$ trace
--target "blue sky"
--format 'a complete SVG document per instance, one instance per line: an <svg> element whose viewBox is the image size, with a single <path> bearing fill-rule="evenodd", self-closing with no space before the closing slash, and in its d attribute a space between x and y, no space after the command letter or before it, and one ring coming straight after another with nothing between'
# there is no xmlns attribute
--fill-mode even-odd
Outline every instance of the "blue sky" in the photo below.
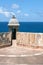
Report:
<svg viewBox="0 0 43 65"><path fill-rule="evenodd" d="M13 14L14 15L15 15L18 20L21 21L27 21L25 22L29 21L28 22L32 21L36 22L34 21L38 21L43 22L43 0L0 0L0 21L9 21Z"/></svg>

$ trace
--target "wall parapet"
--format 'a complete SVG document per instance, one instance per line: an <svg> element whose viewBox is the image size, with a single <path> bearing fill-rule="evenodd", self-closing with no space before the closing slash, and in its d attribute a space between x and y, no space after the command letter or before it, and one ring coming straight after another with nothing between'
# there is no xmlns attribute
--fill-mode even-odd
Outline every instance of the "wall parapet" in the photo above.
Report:
<svg viewBox="0 0 43 65"><path fill-rule="evenodd" d="M24 46L28 45L37 46L43 46L43 33L35 33L23 32L17 32L16 35L17 40L17 44L24 45Z"/></svg>

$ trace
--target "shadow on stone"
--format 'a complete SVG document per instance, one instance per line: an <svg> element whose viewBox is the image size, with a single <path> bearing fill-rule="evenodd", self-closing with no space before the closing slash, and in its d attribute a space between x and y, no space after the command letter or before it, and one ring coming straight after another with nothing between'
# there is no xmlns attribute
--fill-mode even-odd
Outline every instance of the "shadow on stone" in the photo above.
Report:
<svg viewBox="0 0 43 65"><path fill-rule="evenodd" d="M7 47L12 45L12 41L11 32L1 32L0 35L0 48Z"/></svg>

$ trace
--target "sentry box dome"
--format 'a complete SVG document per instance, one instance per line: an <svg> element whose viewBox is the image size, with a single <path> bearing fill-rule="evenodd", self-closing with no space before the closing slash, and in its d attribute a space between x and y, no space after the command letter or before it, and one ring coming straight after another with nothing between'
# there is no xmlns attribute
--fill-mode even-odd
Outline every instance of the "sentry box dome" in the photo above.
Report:
<svg viewBox="0 0 43 65"><path fill-rule="evenodd" d="M18 30L20 24L19 23L15 16L13 16L10 20L8 24L10 31L12 31L12 39L16 39L16 33Z"/></svg>

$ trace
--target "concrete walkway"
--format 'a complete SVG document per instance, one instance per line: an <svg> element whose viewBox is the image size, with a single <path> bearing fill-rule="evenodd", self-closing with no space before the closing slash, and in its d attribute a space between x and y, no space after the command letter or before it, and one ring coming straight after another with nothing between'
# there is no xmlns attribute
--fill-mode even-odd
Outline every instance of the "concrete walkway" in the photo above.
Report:
<svg viewBox="0 0 43 65"><path fill-rule="evenodd" d="M43 52L43 49L38 48L40 49L33 48L29 47L31 48L25 47L22 46L22 47L16 45L16 40L11 41L13 42L12 46L7 47L3 48L0 49L0 56L3 55L31 55L37 53Z"/></svg>
<svg viewBox="0 0 43 65"><path fill-rule="evenodd" d="M33 65L37 64L37 63L41 65L42 64L43 65L43 49L39 49L41 48L37 49L29 48L25 47L27 48L18 46L14 43L16 43L16 40L11 41L13 42L12 46L3 48L0 49L0 65L32 65L33 63ZM40 59L41 59L41 60L40 61Z"/></svg>

